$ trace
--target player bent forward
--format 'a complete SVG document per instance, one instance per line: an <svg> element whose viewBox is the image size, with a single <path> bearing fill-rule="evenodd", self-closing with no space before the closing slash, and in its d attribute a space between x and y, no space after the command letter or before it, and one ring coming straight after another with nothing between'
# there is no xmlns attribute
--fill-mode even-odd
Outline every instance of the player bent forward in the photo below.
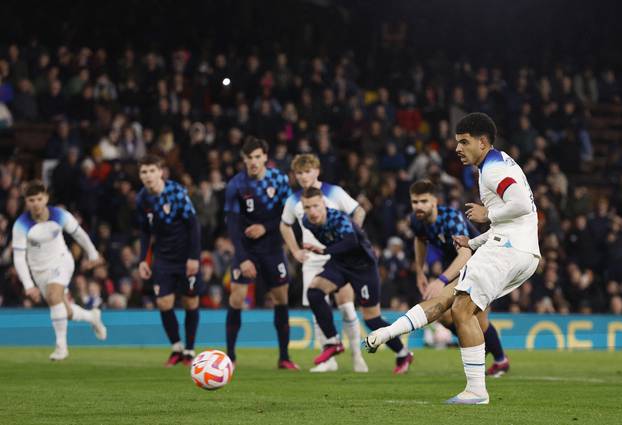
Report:
<svg viewBox="0 0 622 425"><path fill-rule="evenodd" d="M302 203L305 214L303 224L326 249L310 244L304 244L303 248L321 255L329 254L330 258L326 263L323 270L312 281L307 294L312 311L326 338L326 342L321 353L314 360L314 364L321 364L334 356L343 352L344 348L340 340L333 321L331 307L326 301L325 296L334 292L350 282L358 296L365 324L372 330L388 325L381 316L379 301L380 281L376 258L369 241L361 229L353 223L352 218L344 212L335 209L327 208L321 190L317 188L312 187L304 190L302 197ZM413 358L412 354L406 349L398 338L392 338L386 343L397 355L394 373L399 374L406 373Z"/></svg>
<svg viewBox="0 0 622 425"><path fill-rule="evenodd" d="M15 267L25 290L25 294L35 302L39 302L41 294L49 305L52 324L56 338L56 346L49 358L54 361L64 360L69 354L67 344L67 332L68 320L85 321L91 324L98 339L105 340L108 332L101 319L100 309L86 310L68 300L66 293L75 268L74 260L63 238L63 232L68 233L87 253L90 268L101 261L99 255L89 237L70 213L61 208L47 206L49 197L46 189L42 182L35 180L27 184L25 190L25 212L18 217L12 229L12 241Z"/></svg>
<svg viewBox="0 0 622 425"><path fill-rule="evenodd" d="M519 286L535 272L540 258L537 229L537 214L531 190L522 169L508 155L493 148L497 128L490 117L481 113L473 113L464 117L456 127L457 153L464 165L477 165L480 171L479 184L480 197L484 206L473 204L467 212L467 217L474 222L491 221L490 230L474 239L463 236L453 237L457 247L468 247L475 252L462 269L457 280L444 288L439 296L418 304L389 326L371 333L363 342L369 352L373 352L384 342L423 326L439 318L449 308L457 330L467 384L465 390L446 402L450 404L489 404L489 397L485 383L485 354L484 335L476 317L477 313L486 309L492 301L505 295Z"/></svg>

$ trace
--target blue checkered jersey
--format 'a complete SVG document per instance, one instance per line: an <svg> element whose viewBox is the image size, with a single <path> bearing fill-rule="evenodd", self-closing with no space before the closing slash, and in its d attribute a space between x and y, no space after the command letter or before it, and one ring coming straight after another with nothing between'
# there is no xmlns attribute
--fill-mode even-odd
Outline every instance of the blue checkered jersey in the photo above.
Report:
<svg viewBox="0 0 622 425"><path fill-rule="evenodd" d="M443 264L445 268L454 260L457 255L453 242L452 236L464 235L470 238L476 237L479 233L472 223L468 221L461 211L445 206L438 206L438 212L436 221L430 224L426 222L417 220L415 213L411 214L411 228L415 236L423 239L438 248L442 252L443 258Z"/></svg>
<svg viewBox="0 0 622 425"><path fill-rule="evenodd" d="M138 193L136 201L141 229L141 261L148 257L148 250L152 250L154 260L175 263L185 262L189 259L198 259L200 255L200 228L195 211L186 189L182 185L167 179L164 186L164 190L159 194L151 194L144 188Z"/></svg>
<svg viewBox="0 0 622 425"><path fill-rule="evenodd" d="M271 253L281 250L283 244L279 229L281 216L286 200L291 194L287 175L276 168L267 168L264 177L260 179L251 178L245 170L234 176L227 185L225 199L225 209L228 232L236 250L236 256L242 261L248 258L248 253ZM266 234L257 239L251 239L245 236L244 232L246 228L254 224L262 224L266 229Z"/></svg>
<svg viewBox="0 0 622 425"><path fill-rule="evenodd" d="M370 242L363 230L358 227L347 213L335 209L327 208L327 216L325 224L313 225L305 214L303 220L303 226L309 230L317 239L317 240L327 247L323 253L331 255L331 259L347 268L367 268L371 265L376 264L377 260Z"/></svg>

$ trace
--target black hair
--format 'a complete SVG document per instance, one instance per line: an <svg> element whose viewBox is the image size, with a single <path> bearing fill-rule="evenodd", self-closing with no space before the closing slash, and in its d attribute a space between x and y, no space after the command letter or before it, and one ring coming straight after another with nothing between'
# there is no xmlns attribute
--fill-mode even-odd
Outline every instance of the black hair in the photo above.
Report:
<svg viewBox="0 0 622 425"><path fill-rule="evenodd" d="M495 138L496 140L497 130L496 125L490 116L484 113L478 112L471 113L462 118L456 125L456 134L468 134L474 137L486 136L491 144L494 144Z"/></svg>
<svg viewBox="0 0 622 425"><path fill-rule="evenodd" d="M424 180L419 180L412 184L410 188L410 193L414 195L430 194L435 195L436 191L436 187L434 183L427 179L422 179Z"/></svg>
<svg viewBox="0 0 622 425"><path fill-rule="evenodd" d="M24 196L27 197L33 196L37 195L41 193L46 194L47 190L45 186L41 180L33 180L29 182L25 185L24 192Z"/></svg>
<svg viewBox="0 0 622 425"><path fill-rule="evenodd" d="M264 154L268 154L269 150L269 145L265 140L252 136L248 136L245 141L242 147L242 151L244 155L248 156L257 149L261 149Z"/></svg>

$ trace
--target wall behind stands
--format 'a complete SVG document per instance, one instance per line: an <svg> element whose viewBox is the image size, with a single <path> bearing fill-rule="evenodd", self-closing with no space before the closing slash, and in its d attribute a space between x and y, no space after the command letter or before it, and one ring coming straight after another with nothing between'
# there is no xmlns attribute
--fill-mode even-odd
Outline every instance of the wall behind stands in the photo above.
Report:
<svg viewBox="0 0 622 425"><path fill-rule="evenodd" d="M617 350L622 349L622 317L606 315L574 315L492 314L491 319L497 328L506 349L546 349L569 350L582 349ZM168 346L157 311L131 310L126 311L105 311L102 316L108 328L108 340L104 342L97 341L88 324L69 322L69 345L80 346ZM47 309L7 309L0 309L0 346L29 346L54 345L54 338ZM272 310L243 311L243 325L238 339L240 347L277 347ZM198 349L225 346L225 326L226 310L202 310L197 342ZM311 348L315 343L311 312L307 310L291 310L290 314L291 348ZM409 346L415 348L423 346L423 332L419 330L409 336ZM401 313L387 311L383 314L386 319L393 322ZM183 311L177 311L178 317L183 325ZM335 314L335 320L340 328L340 314Z"/></svg>

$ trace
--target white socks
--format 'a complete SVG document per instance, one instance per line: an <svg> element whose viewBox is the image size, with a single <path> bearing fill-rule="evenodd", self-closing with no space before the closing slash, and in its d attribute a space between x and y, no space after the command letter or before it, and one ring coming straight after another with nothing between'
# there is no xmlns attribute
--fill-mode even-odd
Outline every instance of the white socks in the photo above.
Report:
<svg viewBox="0 0 622 425"><path fill-rule="evenodd" d="M84 321L92 324L95 320L93 312L85 309L79 306L75 304L71 304L72 316L71 321Z"/></svg>
<svg viewBox="0 0 622 425"><path fill-rule="evenodd" d="M358 317L356 313L356 309L353 302L347 302L338 306L338 308L342 315L342 330L348 339L350 347L349 347L352 352L352 357L357 357L361 356L360 342L361 338L360 327Z"/></svg>
<svg viewBox="0 0 622 425"><path fill-rule="evenodd" d="M67 348L67 325L68 321L67 316L67 311L66 307L64 303L61 303L50 307L50 315L53 327L55 332L56 338L56 345L58 348L65 349Z"/></svg>
<svg viewBox="0 0 622 425"><path fill-rule="evenodd" d="M428 323L425 313L418 303L417 304L387 328L386 341L385 338L385 334L382 335L383 343L393 338L413 331L424 326Z"/></svg>
<svg viewBox="0 0 622 425"><path fill-rule="evenodd" d="M460 348L465 373L467 380L467 384L465 390L473 393L479 396L483 396L487 394L485 382L485 343L474 347Z"/></svg>

